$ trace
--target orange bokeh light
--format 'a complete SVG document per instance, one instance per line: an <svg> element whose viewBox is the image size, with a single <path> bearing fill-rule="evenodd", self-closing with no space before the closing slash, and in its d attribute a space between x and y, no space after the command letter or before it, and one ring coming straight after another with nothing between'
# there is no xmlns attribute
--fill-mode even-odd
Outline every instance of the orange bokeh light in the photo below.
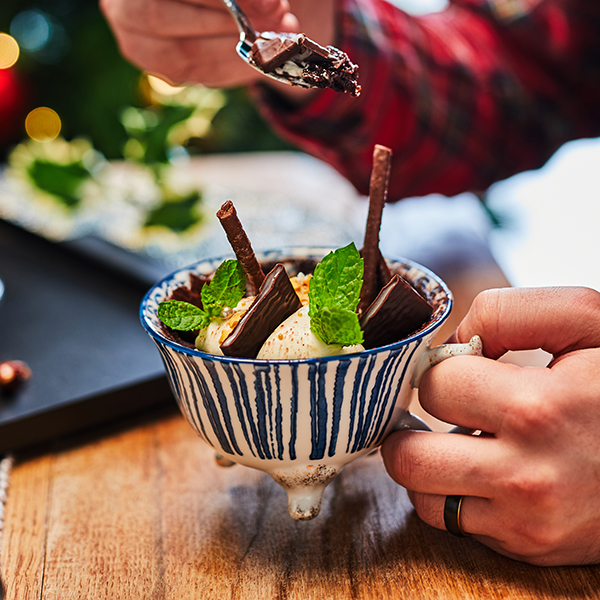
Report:
<svg viewBox="0 0 600 600"><path fill-rule="evenodd" d="M27 116L25 122L25 127L28 135L35 141L50 141L56 138L59 134L61 130L61 120L57 113L53 110L47 107L38 107L30 112Z"/></svg>
<svg viewBox="0 0 600 600"><path fill-rule="evenodd" d="M20 49L18 43L13 37L5 33L0 33L0 69L6 69L12 67L18 60L20 53Z"/></svg>

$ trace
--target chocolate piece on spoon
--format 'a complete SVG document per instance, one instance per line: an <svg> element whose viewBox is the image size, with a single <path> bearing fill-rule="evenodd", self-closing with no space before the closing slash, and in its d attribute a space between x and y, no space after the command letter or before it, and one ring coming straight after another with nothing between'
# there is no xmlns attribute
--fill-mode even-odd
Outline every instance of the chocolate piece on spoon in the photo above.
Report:
<svg viewBox="0 0 600 600"><path fill-rule="evenodd" d="M257 38L252 47L251 56L253 60L265 73L269 73L289 60L299 52L299 45L295 39L291 36L280 35L268 39L261 37Z"/></svg>
<svg viewBox="0 0 600 600"><path fill-rule="evenodd" d="M381 145L375 145L373 156L373 163L370 182L369 209L366 226L364 242L361 252L364 262L364 270L363 283L358 310L359 315L363 313L375 298L382 285L386 285L389 281L391 276L379 248L379 235L383 210L387 197L387 193L391 164L391 149Z"/></svg>
<svg viewBox="0 0 600 600"><path fill-rule="evenodd" d="M432 307L409 283L396 273L387 285L383 288L374 301L368 308L361 320L364 337L364 347L368 349L386 345L400 340L417 330L431 318L433 311Z"/></svg>
<svg viewBox="0 0 600 600"><path fill-rule="evenodd" d="M221 207L217 214L236 256L242 265L247 277L251 288L252 294L256 295L264 280L265 276L260 265L257 260L249 240L238 217L235 209L231 201L226 201Z"/></svg>
<svg viewBox="0 0 600 600"><path fill-rule="evenodd" d="M254 301L231 333L220 346L224 355L233 357L248 358L255 358L263 344L274 329L302 305L282 264L277 264L266 276Z"/></svg>
<svg viewBox="0 0 600 600"><path fill-rule="evenodd" d="M322 46L301 33L277 33L269 31L260 33L253 43L249 56L250 63L264 72L286 80L291 84L305 87L330 88L337 92L346 92L356 97L360 94L361 87L358 83L358 66L351 62L347 54L334 46Z"/></svg>

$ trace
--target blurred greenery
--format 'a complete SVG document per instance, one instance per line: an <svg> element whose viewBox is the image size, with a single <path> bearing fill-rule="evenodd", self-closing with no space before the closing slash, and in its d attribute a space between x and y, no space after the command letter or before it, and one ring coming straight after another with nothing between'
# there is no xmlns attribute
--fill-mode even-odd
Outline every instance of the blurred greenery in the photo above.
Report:
<svg viewBox="0 0 600 600"><path fill-rule="evenodd" d="M163 225L176 232L184 232L202 219L202 215L197 211L198 202L201 198L201 193L196 190L184 197L176 199L176 201L165 202L149 212L143 226Z"/></svg>
<svg viewBox="0 0 600 600"><path fill-rule="evenodd" d="M38 187L47 191L68 207L73 207L80 203L81 197L78 192L80 187L89 177L89 172L85 167L82 162L75 162L67 164L59 164L41 160L35 160L30 165L27 170L29 176Z"/></svg>
<svg viewBox="0 0 600 600"><path fill-rule="evenodd" d="M48 106L58 113L62 121L61 135L68 139L86 136L100 152L110 159L121 158L128 135L119 117L125 108L131 106L143 108L146 103L140 91L140 71L121 57L111 32L99 10L97 0L0 0L0 31L8 32L20 41L22 56L13 68L24 82L29 110L38 106ZM260 116L244 89L225 90L226 104L214 117L213 126L205 137L191 139L190 151L205 153L287 149L291 147L276 135ZM48 33L46 43L35 45L35 38L28 49L22 42L26 23L40 24L40 18ZM4 160L17 138L0 149L0 160ZM26 135L23 127L22 138Z"/></svg>

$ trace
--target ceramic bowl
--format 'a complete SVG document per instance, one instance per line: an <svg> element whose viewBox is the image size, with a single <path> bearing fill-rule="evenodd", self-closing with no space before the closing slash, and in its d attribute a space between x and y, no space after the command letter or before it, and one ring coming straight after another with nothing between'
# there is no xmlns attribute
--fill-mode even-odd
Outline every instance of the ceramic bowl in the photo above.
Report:
<svg viewBox="0 0 600 600"><path fill-rule="evenodd" d="M167 335L157 316L158 305L177 287L188 284L190 273L205 275L213 272L227 256L201 261L171 274L149 290L141 305L141 321L156 344L165 366L169 381L182 413L201 438L219 453L234 462L265 471L287 490L291 517L308 520L318 514L322 491L346 464L372 451L406 415L414 383L415 367L438 329L451 312L452 294L443 281L426 268L405 259L388 260L389 268L406 278L429 299L435 309L431 320L411 336L396 343L355 354L299 360L252 360L211 355L177 343ZM292 276L294 263L299 259L319 260L333 249L327 248L294 248L256 254L263 265L282 261Z"/></svg>

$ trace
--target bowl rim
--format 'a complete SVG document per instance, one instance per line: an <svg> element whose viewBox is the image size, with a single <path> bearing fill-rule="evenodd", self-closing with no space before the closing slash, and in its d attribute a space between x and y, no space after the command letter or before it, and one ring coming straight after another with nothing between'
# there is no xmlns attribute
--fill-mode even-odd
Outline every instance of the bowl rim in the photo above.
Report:
<svg viewBox="0 0 600 600"><path fill-rule="evenodd" d="M440 314L429 322L426 326L409 336L391 344L361 351L356 353L307 358L279 359L265 359L232 357L213 354L184 346L168 338L151 327L146 312L147 306L154 291L179 274L186 272L198 272L193 269L202 263L212 263L218 265L224 260L235 258L234 252L217 257L209 257L200 259L186 266L176 269L156 282L145 294L140 304L139 313L141 322L145 330L156 343L169 347L177 352L204 359L227 363L259 365L274 364L311 364L370 356L386 351L396 350L425 337L440 327L449 316L452 310L454 302L452 293L446 283L436 274L426 267L412 260L398 256L390 256L384 257L390 261L403 264L421 271L425 275L434 280L444 292L447 300ZM294 256L293 251L304 250L308 258L314 255L323 257L328 253L338 248L322 246L309 247L291 246L274 249L268 249L256 252L257 259L268 259L278 255L285 261L303 257L300 253Z"/></svg>

